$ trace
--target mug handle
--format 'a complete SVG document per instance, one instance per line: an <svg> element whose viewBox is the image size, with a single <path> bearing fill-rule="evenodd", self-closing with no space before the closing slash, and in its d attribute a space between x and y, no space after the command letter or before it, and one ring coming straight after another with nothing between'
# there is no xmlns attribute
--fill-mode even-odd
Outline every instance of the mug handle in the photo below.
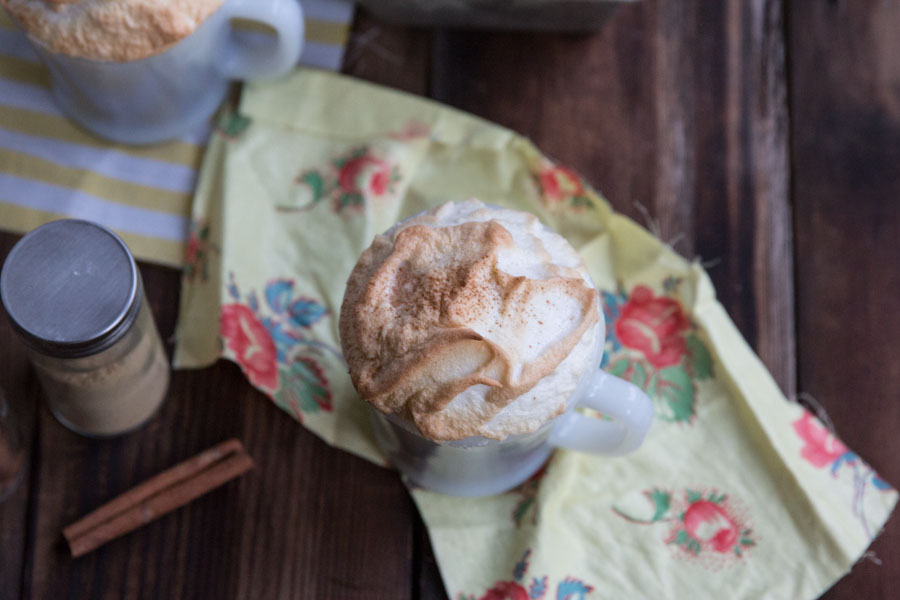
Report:
<svg viewBox="0 0 900 600"><path fill-rule="evenodd" d="M554 446L587 453L618 456L633 452L641 445L650 427L654 412L652 401L642 390L633 384L598 369L590 378L578 404L595 410L614 421L602 420L584 415L575 410L567 411L556 420L549 436L549 442Z"/></svg>
<svg viewBox="0 0 900 600"><path fill-rule="evenodd" d="M277 34L273 49L260 47L251 49L241 47L229 40L220 69L227 78L248 80L280 75L289 71L296 65L302 50L304 34L304 23L303 12L298 0L229 0L222 8L225 12L226 21L237 18L260 22L274 29Z"/></svg>

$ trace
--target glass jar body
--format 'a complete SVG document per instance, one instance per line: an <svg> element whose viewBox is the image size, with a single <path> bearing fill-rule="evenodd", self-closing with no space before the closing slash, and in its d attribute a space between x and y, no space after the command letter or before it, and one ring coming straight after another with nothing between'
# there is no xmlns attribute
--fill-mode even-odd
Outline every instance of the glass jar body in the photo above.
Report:
<svg viewBox="0 0 900 600"><path fill-rule="evenodd" d="M132 325L113 345L95 354L74 358L63 358L46 355L32 348L28 350L30 360L35 368L49 408L60 422L77 433L90 436L104 437L122 434L140 427L154 415L163 402L169 381L169 370L166 356L146 298L141 298L142 305Z"/></svg>

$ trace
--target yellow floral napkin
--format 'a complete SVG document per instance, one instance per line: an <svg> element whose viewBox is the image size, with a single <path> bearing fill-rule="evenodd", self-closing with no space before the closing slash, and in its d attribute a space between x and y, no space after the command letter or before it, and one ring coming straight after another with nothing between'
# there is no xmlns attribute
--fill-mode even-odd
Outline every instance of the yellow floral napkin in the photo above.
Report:
<svg viewBox="0 0 900 600"><path fill-rule="evenodd" d="M177 336L176 367L201 367L223 357L238 363L250 382L309 429L331 444L383 464L372 439L363 402L356 398L339 351L336 318L349 271L375 235L406 216L445 201L470 198L531 211L572 242L584 258L600 290L608 328L604 368L641 386L654 399L658 415L644 446L630 457L607 459L559 450L539 474L511 493L479 499L452 498L417 489L410 490L427 525L448 593L453 599L720 598L726 589L728 598L815 598L851 568L887 520L898 493L801 406L787 401L721 307L703 268L682 258L638 225L618 214L574 172L547 159L529 141L511 131L435 103L325 72L302 71L284 81L248 88L238 112L229 116L211 142L196 197Z"/></svg>

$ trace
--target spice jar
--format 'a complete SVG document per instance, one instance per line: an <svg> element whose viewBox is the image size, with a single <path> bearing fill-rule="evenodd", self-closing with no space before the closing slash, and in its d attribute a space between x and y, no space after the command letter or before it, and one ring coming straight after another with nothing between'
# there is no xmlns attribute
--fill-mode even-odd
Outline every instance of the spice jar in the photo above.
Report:
<svg viewBox="0 0 900 600"><path fill-rule="evenodd" d="M49 407L59 421L77 433L97 437L118 435L139 427L152 417L163 401L169 380L168 363L144 293L141 277L130 251L120 238L104 227L87 221L66 219L52 222L37 228L22 238L9 253L0 276L0 296L14 327L25 343L29 358L36 371Z"/></svg>

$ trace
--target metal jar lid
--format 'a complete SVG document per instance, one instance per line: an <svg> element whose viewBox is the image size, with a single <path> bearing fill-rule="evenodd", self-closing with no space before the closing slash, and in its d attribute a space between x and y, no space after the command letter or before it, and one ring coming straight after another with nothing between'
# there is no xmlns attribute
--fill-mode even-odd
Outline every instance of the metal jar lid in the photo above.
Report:
<svg viewBox="0 0 900 600"><path fill-rule="evenodd" d="M0 297L15 328L27 344L48 355L65 358L81 357L97 353L111 346L127 332L137 316L143 296L139 274L134 259L124 242L109 229L87 221L67 219L48 223L28 233L11 250L0 274Z"/></svg>

